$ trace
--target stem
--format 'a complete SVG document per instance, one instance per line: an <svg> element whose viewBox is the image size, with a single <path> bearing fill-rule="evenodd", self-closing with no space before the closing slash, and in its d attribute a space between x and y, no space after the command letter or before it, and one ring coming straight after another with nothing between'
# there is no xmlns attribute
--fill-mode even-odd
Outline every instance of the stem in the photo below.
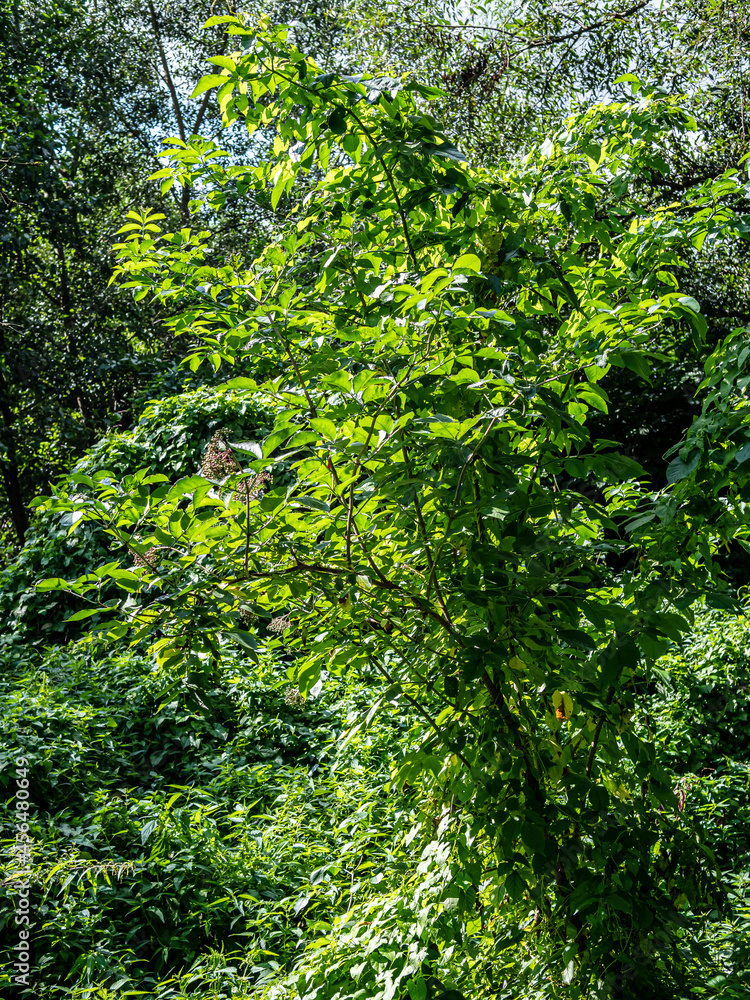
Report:
<svg viewBox="0 0 750 1000"><path fill-rule="evenodd" d="M193 130L193 134L197 134L208 107L210 95L213 92L209 89L205 94L200 106Z"/></svg>
<svg viewBox="0 0 750 1000"><path fill-rule="evenodd" d="M437 566L442 550L448 539L452 525L456 515L458 500L466 471L473 463L477 455L479 450L486 440L498 419L498 416L494 416L486 428L480 440L475 447L472 453L462 468L461 472L454 496L454 500L442 541L439 545L435 559L435 563ZM432 573L428 580L427 591L428 597L432 584ZM519 398L518 392L510 402L509 407Z"/></svg>
<svg viewBox="0 0 750 1000"><path fill-rule="evenodd" d="M161 38L157 15L152 0L147 0L151 21L163 71L162 76L169 91L180 137L183 143L186 142L186 136L183 118L178 98Z"/></svg>
<svg viewBox="0 0 750 1000"><path fill-rule="evenodd" d="M368 654L368 659L375 667L389 682L393 686L398 687L402 695L428 723L437 735L441 743L452 753L471 771L471 765L463 754L448 743L443 732L437 725L431 717L413 697L406 692L401 684L396 682L386 668L382 666L374 657Z"/></svg>
<svg viewBox="0 0 750 1000"><path fill-rule="evenodd" d="M245 527L246 537L244 557L244 571L246 578L248 574L250 540L250 493L249 482L245 481L246 497L246 523Z"/></svg>
<svg viewBox="0 0 750 1000"><path fill-rule="evenodd" d="M289 357L298 379L303 392L307 400L313 418L317 416L317 410L308 390L306 386L296 359L286 338L276 329L275 325L272 325L272 328L281 341Z"/></svg>
<svg viewBox="0 0 750 1000"><path fill-rule="evenodd" d="M411 240L407 219L391 173L385 162L383 156L378 150L377 143L373 135L364 123L352 109L343 108L358 124L372 145L373 151L380 161L397 205L408 250L415 270L419 269L417 258Z"/></svg>
<svg viewBox="0 0 750 1000"><path fill-rule="evenodd" d="M176 120L181 141L186 145L186 133L183 116L163 45L160 33L157 15L152 0L148 0L148 6L152 25L162 67L162 76L169 92ZM186 182L181 187L180 202L180 209L183 223L189 219L190 186Z"/></svg>
<svg viewBox="0 0 750 1000"><path fill-rule="evenodd" d="M438 602L446 620L452 629L452 621L446 606L442 592L436 575L437 563L433 558L428 539L428 535L417 493L415 488L414 503L420 535L423 541L429 572L426 596L429 601L430 583L434 581L435 592ZM402 451L409 481L413 479L408 446L402 443ZM396 413L400 419L400 408L396 400Z"/></svg>
<svg viewBox="0 0 750 1000"><path fill-rule="evenodd" d="M529 43L527 49L543 47L563 41L579 38L584 34L595 30L611 21L621 20L633 15L643 8L647 6L648 0L643 0L622 11L615 12L600 20L570 32L563 34L551 36ZM437 22L416 21L410 23L417 27L449 32L466 31L492 32L519 39L523 38L522 33L512 31L506 28L472 24L444 24Z"/></svg>
<svg viewBox="0 0 750 1000"><path fill-rule="evenodd" d="M597 724L588 757L586 771L586 777L590 778L594 762L602 728L606 717L602 715Z"/></svg>
<svg viewBox="0 0 750 1000"><path fill-rule="evenodd" d="M392 191L399 213L407 247L415 270L419 269L417 258L411 239L407 219L391 173L382 155L378 150L377 143L372 133L357 114L351 109L340 105L341 110L352 117L359 126L371 144L374 153L380 162ZM279 70L272 67L273 72L288 82L311 94L316 95L315 91L298 81L293 80Z"/></svg>
<svg viewBox="0 0 750 1000"><path fill-rule="evenodd" d="M346 536L346 560L348 565L351 565L351 532L353 517L354 491L355 481L352 479L349 492L347 517Z"/></svg>

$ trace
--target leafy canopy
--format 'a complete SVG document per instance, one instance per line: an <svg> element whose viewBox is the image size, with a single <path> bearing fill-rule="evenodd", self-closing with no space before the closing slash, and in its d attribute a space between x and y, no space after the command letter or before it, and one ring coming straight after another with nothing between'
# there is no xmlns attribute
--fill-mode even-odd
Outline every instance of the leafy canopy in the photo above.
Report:
<svg viewBox="0 0 750 1000"><path fill-rule="evenodd" d="M287 29L225 17L235 52L212 59L218 70L197 85L195 97L216 87L225 127L244 122L251 136L273 134L273 156L260 166L236 164L211 140L172 141L160 178L192 188L192 210L221 213L227 191L264 197L279 222L257 260L216 262L209 230L162 232L159 213L132 214L121 232L119 278L140 297L153 296L174 313L173 330L188 337L191 368L252 359L269 377L229 381L276 413L272 431L259 442L223 442L227 461L216 473L169 482L161 473L75 475L47 504L77 523L96 520L125 554L74 582L44 581L42 589L65 587L90 600L89 614L110 637L153 638L164 668L186 673L220 656L219 636L229 637L253 657L257 632L243 626L249 611L262 624L283 620L293 674L304 694L331 673L359 672L373 683L373 703L361 726L393 698L411 705L418 717L416 747L394 757L391 784L422 788L428 821L437 813L434 858L450 872L452 905L462 914L483 913L479 935L508 907L537 931L522 946L538 955L522 973L550 995L606 994L630 977L651 976L683 925L682 907L700 913L719 903L711 852L689 827L658 758L642 695L656 661L688 626L690 604L708 589L708 602L731 607L713 563L718 545L747 533L742 512L744 439L708 444L716 402L733 413L732 386L708 400L699 444L677 445L666 490L650 491L639 466L589 430L609 401L601 382L614 365L648 381L650 359L667 357L677 331L701 340L707 328L697 301L681 290L676 273L691 255L737 238L744 225L725 204L743 186L736 170L691 189L678 204L655 198L649 180L668 171L661 147L696 128L677 100L633 86L633 101L592 107L517 166L475 169L428 113L436 91L402 79L324 74L289 41ZM367 996L426 995L426 953L383 978L375 961L355 968ZM369 926L346 937L352 954L325 983L326 996L349 995L354 959L372 931ZM443 949L456 931L446 903L430 932ZM127 593L122 600L97 597L113 581ZM312 997L313 981L302 976L297 988Z"/></svg>

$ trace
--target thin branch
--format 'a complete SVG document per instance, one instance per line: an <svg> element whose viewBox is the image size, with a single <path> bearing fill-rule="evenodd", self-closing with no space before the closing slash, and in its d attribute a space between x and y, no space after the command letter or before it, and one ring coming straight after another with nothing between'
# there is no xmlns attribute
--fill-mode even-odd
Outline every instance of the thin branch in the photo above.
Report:
<svg viewBox="0 0 750 1000"><path fill-rule="evenodd" d="M418 260L412 243L408 224L402 203L398 193L391 173L385 162L383 155L379 152L377 143L373 135L364 123L352 109L343 108L344 112L350 115L357 122L371 144L374 153L380 161L392 191L399 213L408 250L415 270L419 270Z"/></svg>
<svg viewBox="0 0 750 1000"><path fill-rule="evenodd" d="M193 129L193 134L197 134L209 105L210 97L213 92L213 87L205 92L196 119ZM224 55L226 50L227 42L229 36L223 33L221 46L217 55Z"/></svg>
<svg viewBox="0 0 750 1000"><path fill-rule="evenodd" d="M597 723L593 739L591 744L586 767L586 777L590 778L600 737L601 731L606 717L603 714L599 719Z"/></svg>
<svg viewBox="0 0 750 1000"><path fill-rule="evenodd" d="M546 47L563 41L576 40L582 36L608 24L613 21L623 20L633 15L648 5L649 0L642 0L625 10L613 13L597 21L563 34L553 35L531 42L519 51L526 51L530 49ZM506 28L487 25L467 24L444 24L437 22L429 22L418 21L410 22L409 26L452 32L468 30L482 32L489 32L520 40L526 37L522 32L512 31Z"/></svg>
<svg viewBox="0 0 750 1000"><path fill-rule="evenodd" d="M281 341L285 348L297 376L301 388L305 396L313 418L317 416L317 410L307 387L302 376L298 363L292 351L288 341L276 328L276 324L271 324L272 330Z"/></svg>
<svg viewBox="0 0 750 1000"><path fill-rule="evenodd" d="M409 254L415 270L419 269L417 257L412 243L407 219L397 190L392 175L385 162L382 154L378 149L378 145L372 133L357 114L351 109L341 105L340 109L346 114L350 115L360 127L371 145L374 153L380 162L392 191L398 210ZM304 84L289 77L277 69L272 67L274 73L288 82L309 93L317 96L315 91Z"/></svg>
<svg viewBox="0 0 750 1000"><path fill-rule="evenodd" d="M183 118L177 94L169 68L168 62L161 38L157 15L152 0L148 0L148 8L163 71L163 78L170 94L181 140L186 143L186 135Z"/></svg>
<svg viewBox="0 0 750 1000"><path fill-rule="evenodd" d="M209 105L209 102L212 90L207 90L205 93L198 112L193 130L193 134L197 134Z"/></svg>
<svg viewBox="0 0 750 1000"><path fill-rule="evenodd" d="M388 680L390 684L398 688L403 696L428 723L437 735L440 741L452 753L471 771L471 765L464 755L446 740L444 731L440 729L430 715L422 707L419 702L406 692L401 684L396 682L392 676L385 667L380 664L375 657L368 652L368 659L383 676Z"/></svg>
<svg viewBox="0 0 750 1000"><path fill-rule="evenodd" d="M649 0L642 0L623 11L614 13L597 21L581 27L573 31L558 35L555 35L530 43L525 50L544 47L564 41L577 40L584 35L604 26L613 21L626 19L639 11L648 5Z"/></svg>

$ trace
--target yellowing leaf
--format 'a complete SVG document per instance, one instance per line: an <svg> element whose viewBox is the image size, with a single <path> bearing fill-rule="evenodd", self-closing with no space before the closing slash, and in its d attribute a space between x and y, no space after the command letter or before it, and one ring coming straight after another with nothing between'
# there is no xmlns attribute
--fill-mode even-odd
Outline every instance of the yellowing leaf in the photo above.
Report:
<svg viewBox="0 0 750 1000"><path fill-rule="evenodd" d="M479 273L481 270L481 262L478 256L472 253L466 253L459 256L455 261L453 265L453 270L460 269L470 270Z"/></svg>
<svg viewBox="0 0 750 1000"><path fill-rule="evenodd" d="M573 713L573 701L569 694L562 691L557 690L553 692L552 701L556 711L556 715L559 720L564 721L570 718Z"/></svg>

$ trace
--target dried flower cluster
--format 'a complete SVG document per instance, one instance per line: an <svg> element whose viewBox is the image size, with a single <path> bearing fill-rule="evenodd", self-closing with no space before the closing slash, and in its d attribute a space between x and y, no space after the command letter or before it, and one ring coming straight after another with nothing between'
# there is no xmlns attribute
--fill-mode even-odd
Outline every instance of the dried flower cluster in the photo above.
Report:
<svg viewBox="0 0 750 1000"><path fill-rule="evenodd" d="M273 477L268 471L264 470L252 476L248 476L238 487L233 494L233 499L244 501L261 499L267 485L271 483Z"/></svg>
<svg viewBox="0 0 750 1000"><path fill-rule="evenodd" d="M291 621L289 615L284 615L272 619L268 626L268 630L277 634L281 634L291 627Z"/></svg>
<svg viewBox="0 0 750 1000"><path fill-rule="evenodd" d="M228 446L221 431L216 431L212 437L204 453L199 473L205 478L214 480L221 479L241 469L232 451Z"/></svg>

